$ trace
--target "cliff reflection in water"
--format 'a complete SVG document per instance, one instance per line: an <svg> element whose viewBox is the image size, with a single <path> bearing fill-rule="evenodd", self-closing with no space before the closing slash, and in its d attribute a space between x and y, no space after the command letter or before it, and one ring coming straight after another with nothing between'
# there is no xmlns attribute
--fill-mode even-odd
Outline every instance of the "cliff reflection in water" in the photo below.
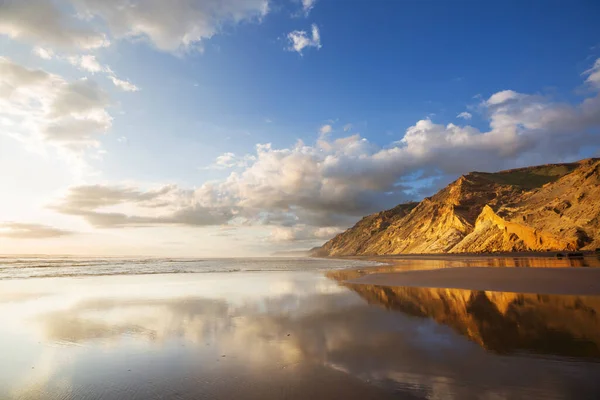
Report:
<svg viewBox="0 0 600 400"><path fill-rule="evenodd" d="M488 350L499 353L526 352L574 357L600 358L600 296L566 296L523 294L453 289L439 289L348 284L342 284L354 291L371 304L379 304L390 310L395 310L413 316L430 318L453 329Z"/></svg>

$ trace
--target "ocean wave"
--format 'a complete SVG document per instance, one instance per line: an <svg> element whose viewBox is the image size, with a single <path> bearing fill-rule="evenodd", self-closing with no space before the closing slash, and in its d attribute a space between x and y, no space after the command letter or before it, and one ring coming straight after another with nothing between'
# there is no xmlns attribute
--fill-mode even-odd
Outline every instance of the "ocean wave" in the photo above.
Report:
<svg viewBox="0 0 600 400"><path fill-rule="evenodd" d="M275 258L221 259L129 258L81 258L33 257L9 258L0 259L0 280L7 280L41 278L76 277L123 275L189 274L222 273L253 272L317 271L323 271L364 266L376 266L380 263L352 260L337 260L313 258L305 258L279 259Z"/></svg>

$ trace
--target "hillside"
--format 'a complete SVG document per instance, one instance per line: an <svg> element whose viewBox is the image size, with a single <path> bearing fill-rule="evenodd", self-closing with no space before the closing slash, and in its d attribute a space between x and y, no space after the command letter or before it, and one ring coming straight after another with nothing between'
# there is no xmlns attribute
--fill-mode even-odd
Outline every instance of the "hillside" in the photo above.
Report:
<svg viewBox="0 0 600 400"><path fill-rule="evenodd" d="M392 209L365 217L354 226L312 251L313 255L328 256L439 253L575 250L600 248L600 159L587 159L574 163L537 166L491 173L473 172L462 176L434 195L418 203L401 204Z"/></svg>

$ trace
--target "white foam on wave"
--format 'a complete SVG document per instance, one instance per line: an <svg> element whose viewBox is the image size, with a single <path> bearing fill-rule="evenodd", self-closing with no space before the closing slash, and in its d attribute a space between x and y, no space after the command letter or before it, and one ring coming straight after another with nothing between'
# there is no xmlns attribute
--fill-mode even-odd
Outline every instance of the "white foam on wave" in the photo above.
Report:
<svg viewBox="0 0 600 400"><path fill-rule="evenodd" d="M137 258L95 257L47 256L0 256L0 280L58 277L73 277L119 275L173 274L190 273L215 273L297 271L323 271L327 270L379 265L380 263L356 260L338 260L315 258L229 258L215 259Z"/></svg>

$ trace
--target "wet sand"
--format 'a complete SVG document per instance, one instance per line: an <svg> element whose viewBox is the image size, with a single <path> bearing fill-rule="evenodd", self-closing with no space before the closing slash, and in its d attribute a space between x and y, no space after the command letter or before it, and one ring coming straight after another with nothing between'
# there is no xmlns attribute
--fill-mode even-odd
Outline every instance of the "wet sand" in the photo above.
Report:
<svg viewBox="0 0 600 400"><path fill-rule="evenodd" d="M336 364L335 347L342 351L348 340L355 342L354 334L343 334L347 330L361 332L362 318L371 319L361 301L333 282L316 273L255 273L186 274L39 279L0 281L0 355L0 399L140 399L327 399L331 398L368 399L393 398L393 391L374 384Z"/></svg>
<svg viewBox="0 0 600 400"><path fill-rule="evenodd" d="M345 282L343 270L335 277L316 272L291 271L52 278L0 281L0 399L112 399L311 399L540 398L600 398L600 296L546 296L446 289L394 288Z"/></svg>
<svg viewBox="0 0 600 400"><path fill-rule="evenodd" d="M501 257L486 255L455 255L451 254L435 255L362 256L349 258L361 260L375 261L384 264L378 267L366 268L353 268L341 271L331 271L328 275L333 279L355 284L381 285L395 287L447 288L475 290L564 295L600 295L600 255L587 253L585 257L570 258L564 257L550 257L546 254L512 253Z"/></svg>
<svg viewBox="0 0 600 400"><path fill-rule="evenodd" d="M456 267L431 270L417 270L387 273L368 274L356 279L351 279L347 283L409 287L434 288L445 288L524 293L567 295L600 295L600 268L507 268L473 267Z"/></svg>

